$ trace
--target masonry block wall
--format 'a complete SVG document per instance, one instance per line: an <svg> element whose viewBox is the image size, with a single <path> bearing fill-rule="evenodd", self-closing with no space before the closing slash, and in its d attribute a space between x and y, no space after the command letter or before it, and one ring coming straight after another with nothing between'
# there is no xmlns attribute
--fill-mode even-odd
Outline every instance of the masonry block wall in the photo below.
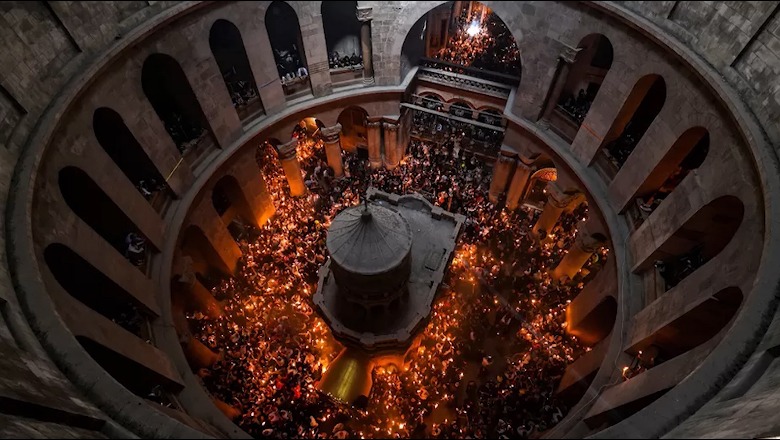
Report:
<svg viewBox="0 0 780 440"><path fill-rule="evenodd" d="M314 96L307 102L288 107L275 67L263 17L270 2L10 2L0 2L0 209L7 211L9 197L35 214L18 225L5 225L7 215L0 218L3 231L14 229L19 235L0 234L0 347L11 379L0 386L0 396L45 407L35 422L0 413L0 434L15 435L29 429L48 432L54 419L75 436L123 435L122 428L93 404L84 389L122 390L82 353L75 364L101 378L85 383L74 379L73 365L49 358L68 355L66 346L41 346L27 321L31 309L39 309L52 319L31 322L39 333L52 334L63 325L78 336L87 337L114 348L164 379L174 389L193 387L179 356L127 335L95 315L95 329L78 322L79 313L89 314L60 290L54 276L43 267L45 248L53 242L66 245L126 290L128 296L159 316L165 308L159 296L167 293L152 273L143 273L130 265L64 203L57 179L62 167L77 167L96 183L159 252L174 238L166 236L172 218L151 208L96 142L91 119L95 108L107 106L118 113L161 175L166 176L177 201L186 199L192 208L188 221L202 220L207 239L230 241L224 230L209 231L215 217L205 194L216 179L229 172L231 162L269 136L287 142L291 129L302 117L315 116L331 127L344 107L359 106L372 118L398 114L403 97L401 48L411 28L431 9L444 2L358 1L359 7L373 7L371 29L376 87L333 96L319 1L290 1L300 23ZM760 249L769 232L762 177L755 174L759 158L735 127L734 120L754 117L775 150L780 142L780 2L503 2L485 1L507 24L522 51L522 80L505 113L511 116L509 145L516 150L547 148L531 130L539 118L561 53L593 32L607 36L615 47L615 61L581 130L570 144L561 145L580 166L591 164L617 112L636 81L648 72L665 76L669 90L666 106L622 170L604 189L606 201L620 213L650 171L648 164L659 161L682 132L694 125L708 128L714 141L705 163L676 189L660 209L624 241L637 267L703 205L721 196L738 196L745 208L743 225L724 250L697 274L653 304L639 304L646 309L628 324L637 340L653 329L653 320L672 320L678 310L694 307L730 284L749 297L764 254L741 255L745 245ZM179 63L200 104L215 142L203 163L182 157L141 88L143 62L154 52L169 55ZM209 29L216 19L228 19L239 29L267 115L242 126L208 45ZM727 390L733 398L714 401L677 430L683 435L712 432L711 415L726 408L731 413L744 402L773 402L779 397L767 385L776 375L770 367L768 375L744 373L748 378L737 377L744 391ZM172 426L160 412L137 409L125 415L122 424L146 435L236 435L207 410L189 411L212 426L174 415L182 423ZM677 39L737 92L752 115L731 115L708 84L657 43ZM775 323L747 367L761 368L780 341ZM19 300L14 286L32 278L43 299L50 293L56 305ZM683 378L724 336L675 362L683 367L667 377ZM9 261L6 249L20 246L20 240L31 241L36 264L20 268L19 261ZM77 96L64 115L47 113L46 109ZM117 413L136 400L122 398L105 411ZM49 145L35 144L38 132L53 131ZM227 161L209 177L202 173L216 159ZM608 12L612 7L628 17L625 22ZM736 426L738 419L725 418L720 427ZM237 259L236 249L230 248L225 259ZM28 189L33 199L15 200ZM147 426L133 425L133 421L146 418ZM34 176L28 181L12 180L17 176ZM56 395L69 396L70 402L49 397ZM650 392L633 385L631 393ZM755 436L769 434L755 427ZM17 269L13 281L9 264Z"/></svg>

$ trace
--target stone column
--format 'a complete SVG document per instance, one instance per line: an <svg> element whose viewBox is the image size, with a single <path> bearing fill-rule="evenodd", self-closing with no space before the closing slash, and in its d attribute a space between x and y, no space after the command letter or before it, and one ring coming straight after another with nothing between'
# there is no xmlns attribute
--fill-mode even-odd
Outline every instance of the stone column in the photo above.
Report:
<svg viewBox="0 0 780 440"><path fill-rule="evenodd" d="M554 281L558 281L565 277L572 279L599 247L603 246L605 243L601 234L595 234L590 231L586 223L582 221L578 223L577 236L573 245L555 268L551 272L551 276Z"/></svg>
<svg viewBox="0 0 780 440"><path fill-rule="evenodd" d="M507 208L511 210L515 209L523 202L522 198L526 191L525 192L532 170L532 169L521 161L518 161L513 177L510 184L507 196Z"/></svg>
<svg viewBox="0 0 780 440"><path fill-rule="evenodd" d="M393 169L399 165L401 158L401 149L399 146L399 140L398 131L399 127L398 123L386 122L383 123L384 135L385 157L385 166L389 169Z"/></svg>
<svg viewBox="0 0 780 440"><path fill-rule="evenodd" d="M303 196L306 192L303 175L297 157L297 138L292 140L278 147L279 158L288 182L291 196L296 197Z"/></svg>
<svg viewBox="0 0 780 440"><path fill-rule="evenodd" d="M571 66L575 61L579 49L567 46L559 56L558 66L555 73L552 88L542 112L540 120L547 120L553 110L556 106L562 91L567 81Z"/></svg>
<svg viewBox="0 0 780 440"><path fill-rule="evenodd" d="M500 153L494 166L493 174L489 191L489 200L494 204L498 202L499 196L503 193L507 186L511 174L516 165L516 160L512 157L501 154Z"/></svg>
<svg viewBox="0 0 780 440"><path fill-rule="evenodd" d="M532 229L533 233L543 239L551 232L556 225L561 215L571 204L581 200L581 194L578 192L566 192L559 188L556 182L549 182L547 188L548 200L537 222ZM540 231L544 232L544 236L540 236Z"/></svg>
<svg viewBox="0 0 780 440"><path fill-rule="evenodd" d="M372 8L368 7L357 7L357 17L360 22L361 20L361 46L362 52L364 77L363 81L365 85L370 85L374 84L374 75L372 55L371 21L372 19Z"/></svg>
<svg viewBox="0 0 780 440"><path fill-rule="evenodd" d="M382 123L381 118L372 122L371 118L367 123L367 139L370 165L374 169L380 168L382 166L381 147L382 136L381 127Z"/></svg>
<svg viewBox="0 0 780 440"><path fill-rule="evenodd" d="M238 160L228 173L233 176L239 184L240 189L240 193L236 194L229 190L229 197L234 204L240 216L246 221L259 228L274 214L275 208L264 179L255 161L251 160Z"/></svg>
<svg viewBox="0 0 780 440"><path fill-rule="evenodd" d="M213 295L197 278L193 277L189 288L191 304L185 304L186 309L199 311L205 315L212 318L219 318L225 313L222 305Z"/></svg>
<svg viewBox="0 0 780 440"><path fill-rule="evenodd" d="M320 130L323 138L328 165L333 169L335 177L339 178L343 176L343 172L342 149L340 143L340 135L342 128L341 124L338 123L331 127L325 127Z"/></svg>

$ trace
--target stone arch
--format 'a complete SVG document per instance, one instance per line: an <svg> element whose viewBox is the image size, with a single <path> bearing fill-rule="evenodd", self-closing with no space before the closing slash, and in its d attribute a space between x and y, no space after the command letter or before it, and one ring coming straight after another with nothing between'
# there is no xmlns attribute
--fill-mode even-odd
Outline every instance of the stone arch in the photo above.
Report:
<svg viewBox="0 0 780 440"><path fill-rule="evenodd" d="M367 124L368 112L360 106L350 106L341 111L337 119L337 123L341 124L342 128L340 139L342 148L348 151L354 151L359 147L367 148Z"/></svg>
<svg viewBox="0 0 780 440"><path fill-rule="evenodd" d="M357 18L357 1L323 1L321 7L321 12L326 42L327 53L330 59L333 52L338 52L339 57L355 54L361 56L360 37L361 23Z"/></svg>
<svg viewBox="0 0 780 440"><path fill-rule="evenodd" d="M654 266L659 272L665 283L664 291L671 289L699 268L719 254L729 243L741 225L744 215L745 208L741 200L737 197L728 195L719 197L702 207L670 236L638 267L638 271L650 269Z"/></svg>
<svg viewBox="0 0 780 440"><path fill-rule="evenodd" d="M220 178L215 184L212 190L212 203L217 213L228 227L228 229L235 238L242 233L244 229L244 225L254 225L257 221L253 209L238 180L235 176L229 174ZM240 220L237 225L235 221L238 218Z"/></svg>
<svg viewBox="0 0 780 440"><path fill-rule="evenodd" d="M210 125L186 75L179 62L169 55L160 53L155 53L148 56L144 62L142 70L142 86L144 93L179 150L182 154L207 140L213 144L214 140Z"/></svg>
<svg viewBox="0 0 780 440"><path fill-rule="evenodd" d="M211 51L222 75L225 84L234 106L239 117L242 121L258 115L264 114L264 109L251 67L240 31L233 22L223 19L218 19L212 24L209 34L209 43Z"/></svg>
<svg viewBox="0 0 780 440"><path fill-rule="evenodd" d="M265 22L279 77L283 78L297 75L300 68L304 68L307 72L304 79L297 79L283 80L285 95L289 98L296 97L301 93L311 93L311 86L308 74L309 67L307 62L299 20L296 11L286 2L277 0L272 2L267 9L265 15Z"/></svg>
<svg viewBox="0 0 780 440"><path fill-rule="evenodd" d="M666 100L666 85L662 76L654 74L644 76L637 81L622 106L611 126L601 145L600 154L606 155L608 162L608 173L613 177L628 158L642 138L645 133L660 112Z"/></svg>
<svg viewBox="0 0 780 440"><path fill-rule="evenodd" d="M639 216L635 222L635 228L639 225L645 217L654 211L660 204L683 180L690 172L700 167L705 160L709 151L710 141L709 131L702 127L692 127L682 133L660 161L655 166L634 195L643 214Z"/></svg>
<svg viewBox="0 0 780 440"><path fill-rule="evenodd" d="M126 125L122 117L115 110L105 107L99 107L93 114L93 131L98 142L103 149L142 195L148 201L154 205L153 201L158 195L164 198L172 197L172 191L154 163Z"/></svg>
<svg viewBox="0 0 780 440"><path fill-rule="evenodd" d="M63 289L69 295L86 306L139 337L143 337L146 333L145 327L148 313L152 313L131 294L66 245L58 243L53 243L46 246L43 253L45 263L57 282Z"/></svg>
<svg viewBox="0 0 780 440"><path fill-rule="evenodd" d="M448 102L449 106L448 112L456 116L465 118L472 119L474 112L474 107L468 102L462 99L454 98Z"/></svg>
<svg viewBox="0 0 780 440"><path fill-rule="evenodd" d="M142 239L142 236L139 229L120 207L81 169L72 166L68 166L61 169L58 174L58 185L63 198L70 209L108 243L129 260L135 263L134 258L128 251L127 237L131 233ZM147 246L152 243L145 240Z"/></svg>
<svg viewBox="0 0 780 440"><path fill-rule="evenodd" d="M557 181L558 175L558 171L554 164L551 163L543 165L531 174L527 188L522 200L525 200L534 205L541 206L547 202L547 187L548 183Z"/></svg>
<svg viewBox="0 0 780 440"><path fill-rule="evenodd" d="M609 38L602 34L594 33L583 37L577 46L578 51L572 63L564 66L568 72L562 82L555 82L550 92L557 95L550 98L551 103L556 106L544 114L550 123L562 136L571 141L585 118L600 89L602 83L612 65L614 57L614 50ZM568 61L558 61L563 64Z"/></svg>

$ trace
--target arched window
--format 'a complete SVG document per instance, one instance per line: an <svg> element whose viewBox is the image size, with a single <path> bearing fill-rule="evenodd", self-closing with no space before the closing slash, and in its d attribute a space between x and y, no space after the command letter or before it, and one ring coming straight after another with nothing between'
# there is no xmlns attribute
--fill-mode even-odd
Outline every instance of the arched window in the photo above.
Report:
<svg viewBox="0 0 780 440"><path fill-rule="evenodd" d="M647 268L651 263L664 284L660 290L665 291L674 287L704 264L712 259L726 247L737 231L743 219L744 213L744 206L738 198L733 196L722 196L704 206L681 226L639 267Z"/></svg>
<svg viewBox="0 0 780 440"><path fill-rule="evenodd" d="M44 251L44 259L47 266L60 286L71 296L88 307L141 338L148 338L148 333L146 326L147 316L141 311L145 308L132 295L79 255L68 247L58 243L47 245Z"/></svg>
<svg viewBox="0 0 780 440"><path fill-rule="evenodd" d="M282 81L284 92L288 99L295 99L311 92L308 69L298 18L293 8L284 1L273 1L266 10L265 22L271 46L273 51L278 73Z"/></svg>
<svg viewBox="0 0 780 440"><path fill-rule="evenodd" d="M449 108L449 113L455 116L468 119L472 119L473 115L473 109L467 103L463 102L453 102Z"/></svg>
<svg viewBox="0 0 780 440"><path fill-rule="evenodd" d="M70 209L129 261L144 271L145 269L149 242L145 240L137 227L103 190L81 169L69 166L60 170L58 179L59 187L63 197Z"/></svg>
<svg viewBox="0 0 780 440"><path fill-rule="evenodd" d="M340 138L342 148L348 151L355 151L357 147L367 148L367 121L368 113L363 109L359 107L348 107L339 114L337 121L342 127Z"/></svg>
<svg viewBox="0 0 780 440"><path fill-rule="evenodd" d="M210 126L197 98L184 72L178 62L168 55L156 53L151 55L145 60L142 71L142 85L145 95L152 105L180 152L205 148L214 144L213 139L209 134Z"/></svg>
<svg viewBox="0 0 780 440"><path fill-rule="evenodd" d="M601 85L612 64L613 58L613 47L608 38L600 34L592 34L583 38L577 46L578 51L574 62L568 66L568 72L559 95L551 97L553 106L544 116L556 132L570 142L574 139L578 130L597 95Z"/></svg>
<svg viewBox="0 0 780 440"><path fill-rule="evenodd" d="M360 37L361 23L357 18L357 1L326 1L322 3L321 10L330 69L343 69L362 65L362 54Z"/></svg>
<svg viewBox="0 0 780 440"><path fill-rule="evenodd" d="M121 116L111 108L101 107L96 110L93 115L93 127L96 138L101 146L143 196L147 200L159 211L165 205L164 200L156 200L172 198L172 193L165 180L152 161L125 124Z"/></svg>
<svg viewBox="0 0 780 440"><path fill-rule="evenodd" d="M240 240L241 236L246 232L246 226L252 224L254 220L254 213L237 179L231 175L225 175L216 183L212 192L212 201L215 209L228 227L228 230L236 241Z"/></svg>
<svg viewBox="0 0 780 440"><path fill-rule="evenodd" d="M632 223L636 229L683 180L690 172L698 168L704 161L709 151L710 137L708 131L701 127L694 127L685 131L677 140L671 148L659 162L637 191L635 204L629 207L629 214L632 218Z"/></svg>
<svg viewBox="0 0 780 440"><path fill-rule="evenodd" d="M503 116L501 111L493 109L484 109L478 111L477 121L496 126L502 126L502 122Z"/></svg>
<svg viewBox="0 0 780 440"><path fill-rule="evenodd" d="M224 80L234 106L241 120L251 119L264 113L263 107L239 29L232 23L223 19L217 19L210 29L209 41L210 47Z"/></svg>
<svg viewBox="0 0 780 440"><path fill-rule="evenodd" d="M607 160L601 164L607 174L613 178L628 158L663 107L666 97L666 87L664 79L660 76L652 74L645 76L638 80L620 110L602 144L601 153Z"/></svg>

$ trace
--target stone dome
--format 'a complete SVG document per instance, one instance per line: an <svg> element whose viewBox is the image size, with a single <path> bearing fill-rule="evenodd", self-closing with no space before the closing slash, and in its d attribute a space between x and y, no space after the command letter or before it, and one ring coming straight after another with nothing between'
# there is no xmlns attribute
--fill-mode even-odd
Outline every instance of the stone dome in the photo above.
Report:
<svg viewBox="0 0 780 440"><path fill-rule="evenodd" d="M342 268L356 274L369 275L382 273L397 267L410 253L412 241L411 229L408 223L398 212L376 204L368 204L345 209L334 218L329 229L327 239L327 247L333 262Z"/></svg>
<svg viewBox="0 0 780 440"><path fill-rule="evenodd" d="M399 213L389 208L374 204L366 204L345 209L335 217L331 224L326 242L333 270L339 289L355 299L391 298L402 289L408 279L410 270L412 234L409 224Z"/></svg>

